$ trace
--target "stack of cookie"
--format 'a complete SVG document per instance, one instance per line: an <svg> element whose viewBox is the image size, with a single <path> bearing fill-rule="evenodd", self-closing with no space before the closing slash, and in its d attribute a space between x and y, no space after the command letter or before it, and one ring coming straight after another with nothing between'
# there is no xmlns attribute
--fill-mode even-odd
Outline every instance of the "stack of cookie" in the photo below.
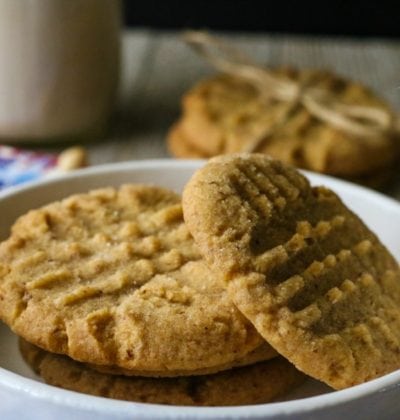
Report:
<svg viewBox="0 0 400 420"><path fill-rule="evenodd" d="M50 384L91 394L134 401L189 405L239 405L271 401L299 384L305 377L299 370L338 389L360 383L400 368L400 274L398 264L376 237L332 192L323 187L312 188L304 177L294 169L260 154L243 154L213 159L190 180L183 194L183 211L180 197L171 191L151 186L129 185L77 195L32 211L17 220L8 239L0 244L0 316L21 338L21 351L26 361Z"/></svg>
<svg viewBox="0 0 400 420"><path fill-rule="evenodd" d="M299 103L295 106L291 103L263 95L257 87L242 78L221 74L206 80L202 81L184 95L182 102L182 115L168 133L168 144L171 154L180 158L208 158L216 155L248 151L265 153L297 167L377 185L390 173L394 163L398 159L399 147L399 131L389 131L373 136L358 135L339 128L310 113L309 109ZM311 86L314 91L333 98L344 106L355 107L351 112L357 112L360 107L373 107L374 113L390 116L395 115L389 105L363 85L345 79L327 71L286 69L268 71L282 82L294 83L305 88Z"/></svg>
<svg viewBox="0 0 400 420"><path fill-rule="evenodd" d="M232 303L221 281L211 273L183 221L180 196L171 191L151 186L127 185L118 189L108 188L70 197L24 215L13 226L10 238L0 245L0 316L22 338L21 349L24 358L47 383L73 390L120 399L145 402L190 405L229 405L268 402L297 385L304 377L293 365L280 357Z"/></svg>

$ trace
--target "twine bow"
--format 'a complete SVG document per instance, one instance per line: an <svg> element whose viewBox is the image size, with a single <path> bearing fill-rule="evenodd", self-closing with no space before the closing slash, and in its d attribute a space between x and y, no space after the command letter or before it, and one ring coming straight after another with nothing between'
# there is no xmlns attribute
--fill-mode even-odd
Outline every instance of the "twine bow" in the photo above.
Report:
<svg viewBox="0 0 400 420"><path fill-rule="evenodd" d="M264 100L273 99L288 103L289 107L276 124L246 147L246 151L252 152L259 148L262 142L274 132L276 128L285 124L296 109L301 106L307 109L310 114L331 126L356 137L360 137L372 141L379 141L379 137L396 133L400 134L400 120L387 110L370 106L348 105L338 100L332 92L319 88L313 87L312 82L306 82L302 83L280 78L274 75L271 71L256 64L251 59L235 48L204 32L194 31L188 31L183 34L184 41L216 69L221 72L243 79L255 87Z"/></svg>

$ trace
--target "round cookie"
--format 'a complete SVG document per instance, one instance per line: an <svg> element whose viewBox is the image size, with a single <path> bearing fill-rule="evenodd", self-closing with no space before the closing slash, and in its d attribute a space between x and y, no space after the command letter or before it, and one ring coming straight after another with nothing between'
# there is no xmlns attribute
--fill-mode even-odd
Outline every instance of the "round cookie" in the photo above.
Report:
<svg viewBox="0 0 400 420"><path fill-rule="evenodd" d="M98 372L114 375L116 375L150 377L175 377L204 375L208 375L238 367L248 366L262 361L266 361L278 356L278 353L268 344L265 342L242 357L236 360L233 360L228 363L211 367L192 370L164 370L158 371L154 370L150 371L142 370L129 370L113 366L95 365L86 363L87 367Z"/></svg>
<svg viewBox="0 0 400 420"><path fill-rule="evenodd" d="M214 158L194 175L187 185L183 195L184 218L202 253L218 277L224 277L232 300L259 332L277 351L306 373L338 389L361 383L400 368L400 274L398 264L379 240L355 214L351 212L333 192L323 187L311 187L307 179L294 169L262 154L243 154Z"/></svg>
<svg viewBox="0 0 400 420"><path fill-rule="evenodd" d="M298 106L291 114L286 124L279 124L279 120L289 107L289 103L263 98L256 89L241 79L225 75L220 75L201 82L186 94L183 100L183 115L180 122L187 139L197 150L201 150L211 156L248 151L253 151L265 153L297 167L344 177L356 177L375 172L392 165L399 156L399 136L394 134L383 135L378 138L363 138L348 134L333 127L311 115L304 107ZM291 80L330 92L341 102L347 105L373 106L383 110L390 110L389 106L372 92L362 85L342 78L327 71L313 70L280 69L271 71L277 76L283 79ZM252 144L265 137L254 150Z"/></svg>
<svg viewBox="0 0 400 420"><path fill-rule="evenodd" d="M306 378L283 358L276 358L270 361L211 375L180 378L150 378L111 376L93 371L83 365L65 356L57 355L46 352L22 340L20 344L21 353L27 362L48 384L75 391L105 397L138 402L177 405L214 406L243 405L248 404L266 403L282 395L301 383Z"/></svg>
<svg viewBox="0 0 400 420"><path fill-rule="evenodd" d="M108 188L73 196L28 213L17 220L8 239L0 244L0 317L20 336L48 351L65 354L82 362L119 367L125 369L168 375L205 369L218 370L218 365L227 368L264 343L263 339L241 313L234 307L221 282L214 278L201 256L183 221L180 197L172 191L151 186L125 185L118 189Z"/></svg>

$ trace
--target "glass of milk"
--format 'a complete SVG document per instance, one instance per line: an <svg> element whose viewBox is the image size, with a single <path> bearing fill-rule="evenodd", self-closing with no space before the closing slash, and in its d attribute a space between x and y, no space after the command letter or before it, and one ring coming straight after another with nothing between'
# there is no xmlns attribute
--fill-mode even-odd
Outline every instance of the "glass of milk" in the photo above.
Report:
<svg viewBox="0 0 400 420"><path fill-rule="evenodd" d="M121 5L119 0L0 0L0 142L11 143L19 141L46 141L72 139L99 134L106 126L114 106L119 76Z"/></svg>

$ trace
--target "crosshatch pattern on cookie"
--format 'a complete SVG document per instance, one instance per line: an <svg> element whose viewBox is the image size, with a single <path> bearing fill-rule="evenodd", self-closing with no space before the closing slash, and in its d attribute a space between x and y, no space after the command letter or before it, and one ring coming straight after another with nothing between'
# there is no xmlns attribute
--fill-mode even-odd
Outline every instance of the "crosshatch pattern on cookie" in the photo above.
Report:
<svg viewBox="0 0 400 420"><path fill-rule="evenodd" d="M262 155L244 155L212 159L206 167L197 172L186 187L183 198L185 219L202 252L215 271L224 276L232 299L265 339L300 369L336 388L343 388L377 377L400 367L400 278L398 264L377 238L356 215L351 212L332 191L322 187L311 187L305 177L293 169Z"/></svg>
<svg viewBox="0 0 400 420"><path fill-rule="evenodd" d="M18 334L35 344L50 351L67 354L77 360L95 364L116 366L126 369L162 373L166 375L182 374L201 369L216 370L229 367L265 342L254 328L232 304L223 287L210 273L183 221L180 197L171 191L155 187L127 185L118 189L108 188L74 196L30 212L20 218L13 227L11 237L0 245L0 316ZM275 354L271 349L268 359Z"/></svg>
<svg viewBox="0 0 400 420"><path fill-rule="evenodd" d="M48 384L75 391L104 397L131 401L163 404L199 406L223 406L266 403L279 397L303 382L305 378L295 367L281 357L266 362L205 376L193 376L177 378L129 378L121 376L112 376L93 371L65 356L57 355L46 352L26 342L21 340L20 345L21 353L26 361Z"/></svg>

